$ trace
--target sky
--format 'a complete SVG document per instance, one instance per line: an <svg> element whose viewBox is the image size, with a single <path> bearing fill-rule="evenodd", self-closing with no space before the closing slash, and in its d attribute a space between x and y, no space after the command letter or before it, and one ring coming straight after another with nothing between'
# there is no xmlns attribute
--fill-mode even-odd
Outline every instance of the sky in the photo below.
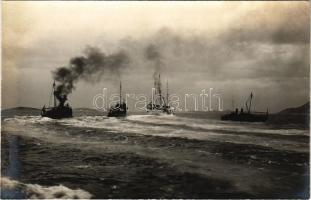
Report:
<svg viewBox="0 0 311 200"><path fill-rule="evenodd" d="M83 107L93 108L93 98L107 87L109 95L118 91L119 81L122 80L124 93L151 95L154 71L160 71L164 88L167 79L169 86L169 93L182 97L186 94L200 94L203 89L213 88L213 92L221 95L224 110L243 106L251 91L254 95L253 105L255 110L264 111L268 108L273 113L288 107L296 107L309 101L309 90L310 72L309 53L310 34L309 5L307 1L244 2L240 1L212 2L110 2L99 1L67 2L47 1L41 2L3 1L2 6L2 108L25 106L40 108L49 102L54 72L61 67L68 67L72 58L84 56L90 48L95 48L106 58L111 58L119 52L125 53L129 61L116 72L105 69L89 76L84 75L75 82L75 88L68 96L69 102L74 108ZM158 64L146 57L146 52L149 47L154 48L161 63Z"/></svg>

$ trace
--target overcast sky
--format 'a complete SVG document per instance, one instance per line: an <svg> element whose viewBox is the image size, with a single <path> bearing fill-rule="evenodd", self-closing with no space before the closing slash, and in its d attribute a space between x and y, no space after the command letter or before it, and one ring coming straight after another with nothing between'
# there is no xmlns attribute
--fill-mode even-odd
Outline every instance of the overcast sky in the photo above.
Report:
<svg viewBox="0 0 311 200"><path fill-rule="evenodd" d="M131 60L120 74L126 93L141 93L150 94L153 81L154 64L145 58L145 49L152 44L161 56L161 73L164 83L168 78L171 93L182 95L186 93L199 93L203 89L213 88L214 92L222 95L225 109L232 109L232 100L235 106L242 106L250 92L254 93L255 110L270 110L275 112L288 107L298 106L309 101L309 47L310 39L309 2L236 2L97 2L57 2L53 1L35 2L22 2L8 1L3 3L3 22L2 108L27 106L39 108L48 103L52 81L52 71L62 66L67 66L72 57L83 55L87 46L98 48L107 55L120 51L125 52ZM68 98L73 107L92 107L93 96L102 92L103 86L113 93L117 91L119 78L106 72L100 80L92 81L81 80L77 82L76 88Z"/></svg>

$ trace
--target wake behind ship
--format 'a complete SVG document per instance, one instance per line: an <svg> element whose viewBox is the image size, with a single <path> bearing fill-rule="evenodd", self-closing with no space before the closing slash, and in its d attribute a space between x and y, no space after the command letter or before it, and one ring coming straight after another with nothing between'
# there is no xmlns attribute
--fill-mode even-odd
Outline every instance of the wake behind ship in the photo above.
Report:
<svg viewBox="0 0 311 200"><path fill-rule="evenodd" d="M235 111L235 112L221 116L221 120L239 121L242 122L265 122L268 118L268 109L266 113L262 112L251 112L251 106L253 95L251 92L250 96L246 102L246 108L247 112L244 112L243 108L241 108L240 114L237 108Z"/></svg>
<svg viewBox="0 0 311 200"><path fill-rule="evenodd" d="M54 119L69 118L73 117L72 113L72 109L67 102L66 106L65 103L67 100L67 96L65 95L58 95L55 89L55 81L54 81L52 89L52 93L54 97L54 106L52 107L45 107L45 104L43 107L41 111L41 116L44 117L48 117ZM58 101L58 106L57 103L57 99Z"/></svg>

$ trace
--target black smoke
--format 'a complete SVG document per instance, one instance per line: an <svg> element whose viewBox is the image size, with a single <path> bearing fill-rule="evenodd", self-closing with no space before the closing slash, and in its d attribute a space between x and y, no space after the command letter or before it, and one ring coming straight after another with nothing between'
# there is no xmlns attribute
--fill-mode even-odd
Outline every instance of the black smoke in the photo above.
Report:
<svg viewBox="0 0 311 200"><path fill-rule="evenodd" d="M163 58L159 50L159 47L154 44L149 44L145 49L144 53L147 60L150 61L154 69L153 77L154 81L154 88L156 89L156 93L162 94L161 93L161 82L160 77L161 69L164 67Z"/></svg>
<svg viewBox="0 0 311 200"><path fill-rule="evenodd" d="M58 83L54 92L54 94L62 106L67 99L67 95L71 93L75 88L75 84L80 80L84 80L88 82L95 82L100 81L104 74L108 74L112 76L120 76L124 68L128 66L129 61L129 57L125 51L120 51L113 54L107 55L99 49L94 47L87 47L84 53L86 55L71 58L70 63L66 66L57 68L53 73L53 77Z"/></svg>
<svg viewBox="0 0 311 200"><path fill-rule="evenodd" d="M147 46L145 50L145 57L149 60L155 63L154 64L154 65L156 69L155 70L155 71L159 71L160 70L162 65L163 65L162 59L162 55L160 54L159 49L156 45L152 44L151 44Z"/></svg>

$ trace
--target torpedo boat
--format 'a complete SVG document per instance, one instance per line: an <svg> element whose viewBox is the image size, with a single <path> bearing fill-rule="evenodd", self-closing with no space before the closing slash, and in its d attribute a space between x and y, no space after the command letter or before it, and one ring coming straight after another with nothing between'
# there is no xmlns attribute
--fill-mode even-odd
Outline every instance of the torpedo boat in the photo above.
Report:
<svg viewBox="0 0 311 200"><path fill-rule="evenodd" d="M240 111L240 113L238 109L235 110L235 112L221 116L221 120L227 121L226 120L232 121L249 122L265 122L268 118L268 108L266 112L251 112L251 108L253 96L252 92L246 102L246 111L245 113L242 107Z"/></svg>
<svg viewBox="0 0 311 200"><path fill-rule="evenodd" d="M109 109L109 111L107 115L107 117L126 117L127 115L127 109L128 109L126 104L124 100L122 100L122 85L120 81L120 95L119 99L120 98L118 103L117 103Z"/></svg>
<svg viewBox="0 0 311 200"><path fill-rule="evenodd" d="M161 83L161 79L160 72L158 76L158 77L155 78L154 85L154 92L152 96L152 100L147 106L147 112L150 114L158 115L165 114L170 114L168 115L174 114L174 109L169 105L169 101L168 99L169 95L168 90L168 81L167 84L167 88L166 99L164 98L162 94Z"/></svg>
<svg viewBox="0 0 311 200"><path fill-rule="evenodd" d="M50 107L50 102L48 107L44 107L46 106L44 105L41 111L41 115L42 117L46 117L54 119L69 118L73 117L72 113L72 109L67 102L67 104L64 103L67 101L67 97L68 96L59 94L55 89L55 80L52 87L52 90L51 97L53 93L53 105L54 106Z"/></svg>

